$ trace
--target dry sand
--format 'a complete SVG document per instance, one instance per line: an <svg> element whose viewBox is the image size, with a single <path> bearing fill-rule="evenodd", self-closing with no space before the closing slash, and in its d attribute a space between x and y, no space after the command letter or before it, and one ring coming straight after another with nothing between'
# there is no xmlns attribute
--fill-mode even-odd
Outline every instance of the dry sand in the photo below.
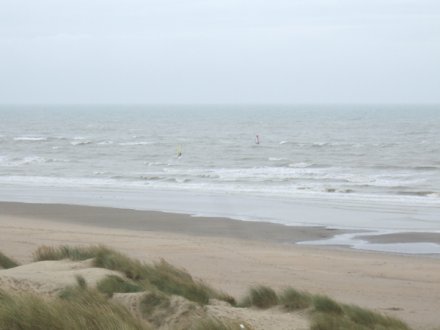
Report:
<svg viewBox="0 0 440 330"><path fill-rule="evenodd" d="M289 285L296 288L329 295L345 303L352 303L371 308L403 319L416 329L431 329L440 328L440 259L432 257L395 255L382 253L364 252L335 248L297 246L286 242L326 237L332 232L322 228L295 228L278 225L249 223L224 219L203 219L173 214L77 206L0 203L0 251L22 262L29 262L33 251L40 245L81 244L105 244L142 260L149 261L157 260L162 257L173 264L183 267L193 274L216 287L236 296L242 295L251 284L267 284L279 289Z"/></svg>
<svg viewBox="0 0 440 330"><path fill-rule="evenodd" d="M76 276L80 276L85 279L88 285L92 286L109 275L115 275L119 276L119 273L106 269L92 267L91 260L77 262L65 260L59 261L46 261L36 262L9 269L0 270L0 286L1 288L18 292L29 292L39 294L52 295L69 286L77 285Z"/></svg>

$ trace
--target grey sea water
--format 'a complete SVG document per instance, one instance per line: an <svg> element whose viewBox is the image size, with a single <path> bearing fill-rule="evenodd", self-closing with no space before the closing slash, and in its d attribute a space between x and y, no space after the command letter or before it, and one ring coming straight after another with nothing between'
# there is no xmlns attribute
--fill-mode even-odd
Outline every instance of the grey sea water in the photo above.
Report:
<svg viewBox="0 0 440 330"><path fill-rule="evenodd" d="M167 189L203 192L237 193L277 197L318 196L330 198L404 201L408 203L440 203L440 107L416 105L408 106L335 106L230 106L1 106L0 111L0 184L34 185L64 187L86 185L100 187ZM256 144L256 134L261 142ZM177 157L179 150L183 156Z"/></svg>
<svg viewBox="0 0 440 330"><path fill-rule="evenodd" d="M184 213L196 215L223 216L242 220L275 222L290 225L313 225L360 230L372 230L379 234L410 231L440 232L440 106L414 105L399 106L395 105L237 106L39 106L0 106L0 200L11 201L82 204ZM342 244L364 249L412 253L440 253L440 246L432 243L392 244L370 244L356 238L356 234L348 234L315 244Z"/></svg>

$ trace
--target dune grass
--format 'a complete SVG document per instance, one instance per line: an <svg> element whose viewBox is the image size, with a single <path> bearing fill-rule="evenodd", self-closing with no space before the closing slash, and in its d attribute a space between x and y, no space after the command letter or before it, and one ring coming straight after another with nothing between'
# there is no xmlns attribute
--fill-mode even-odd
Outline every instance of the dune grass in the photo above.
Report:
<svg viewBox="0 0 440 330"><path fill-rule="evenodd" d="M258 308L264 309L276 306L280 306L287 311L291 311L303 309L307 309L311 318L312 323L311 328L313 330L383 330L387 329L394 330L409 330L409 327L402 321L365 309L352 305L348 305L340 304L327 296L319 295L312 295L308 293L298 291L292 288L287 288L278 294L271 288L264 286L258 286L250 289L240 305L244 307L254 306Z"/></svg>
<svg viewBox="0 0 440 330"><path fill-rule="evenodd" d="M403 329L409 329L409 327L403 322L397 319L380 314L375 312L352 305L343 305L343 310L346 316L353 322L360 325L373 329Z"/></svg>
<svg viewBox="0 0 440 330"><path fill-rule="evenodd" d="M144 295L144 296L140 303L140 310L143 316L147 318L150 317L157 308L164 309L168 308L170 305L170 298L166 295L162 293L156 292L152 292Z"/></svg>
<svg viewBox="0 0 440 330"><path fill-rule="evenodd" d="M388 320L383 320L383 315L377 314L378 316L370 320L368 324L360 323L352 319L346 315L340 316L332 314L318 313L317 314L313 314L312 319L311 330L408 330L410 329L407 325L400 321L392 318L385 318Z"/></svg>
<svg viewBox="0 0 440 330"><path fill-rule="evenodd" d="M351 329L366 330L370 329L379 330L409 330L410 328L403 322L397 319L383 315L379 313L352 305L340 304L326 296L318 295L312 297L314 309L312 315L312 321L311 330L337 330Z"/></svg>
<svg viewBox="0 0 440 330"><path fill-rule="evenodd" d="M341 306L336 302L330 298L326 296L321 295L317 295L312 297L313 305L314 307L317 312L321 312L331 314L339 315L343 314L343 310Z"/></svg>
<svg viewBox="0 0 440 330"><path fill-rule="evenodd" d="M341 317L334 315L322 313L318 313L313 315L312 319L311 330L366 330L369 328L364 328L351 321Z"/></svg>
<svg viewBox="0 0 440 330"><path fill-rule="evenodd" d="M136 284L147 289L155 288L165 293L183 296L189 300L202 304L207 304L210 298L220 299L231 303L235 302L234 298L212 288L200 281L194 280L191 275L184 270L175 267L163 260L157 263L150 265L143 263L104 246L78 247L63 246L59 247L50 247L44 246L37 249L34 255L34 260L38 261L45 260L58 260L63 259L82 260L94 258L93 264L97 267L118 271L122 273Z"/></svg>
<svg viewBox="0 0 440 330"><path fill-rule="evenodd" d="M188 273L173 266L162 259L159 263L155 263L152 267L149 268L149 273L148 280L161 291L182 296L190 300L204 304L208 303L210 298L217 298L221 295L217 295L216 291L205 284L201 282L195 281L193 279Z"/></svg>
<svg viewBox="0 0 440 330"><path fill-rule="evenodd" d="M141 302L141 312L146 316L151 316L156 310L160 310L159 314L166 313L170 303L168 295L172 294L182 296L191 301L201 304L208 304L210 298L220 299L235 304L234 298L215 290L202 282L194 280L189 273L170 264L163 260L159 262L149 265L130 258L120 253L103 246L81 247L62 246L58 248L48 247L42 247L37 250L34 255L35 260L56 260L68 258L75 260L82 260L92 258L94 266L122 272L130 281L124 280L116 276L107 277L98 284L98 289L109 297L115 292L131 292L149 290ZM368 310L356 306L340 304L326 296L314 295L288 288L279 293L266 286L257 286L251 288L240 304L243 307L253 306L263 309L278 306L287 311L307 309L312 321L311 330L355 329L364 330L370 329L379 330L385 329L400 330L409 330L408 326L399 320ZM90 294L96 295L100 292L90 290L78 280L78 285L76 289L69 288L63 291L60 297L68 301L79 301L83 295ZM200 320L199 329L236 329L236 323L229 324L223 323L215 319Z"/></svg>
<svg viewBox="0 0 440 330"><path fill-rule="evenodd" d="M254 306L262 309L266 309L278 305L279 301L278 295L272 288L265 286L257 286L249 289L249 293L242 301L241 306L247 307L250 306Z"/></svg>
<svg viewBox="0 0 440 330"><path fill-rule="evenodd" d="M72 260L84 260L92 258L96 256L96 255L103 247L100 246L82 247L60 246L58 247L45 246L41 246L34 252L33 257L34 261L53 260L69 259Z"/></svg>
<svg viewBox="0 0 440 330"><path fill-rule="evenodd" d="M312 299L311 295L305 292L301 292L293 288L289 287L282 292L279 296L279 300L284 309L288 311L292 311L296 310L305 309L312 305Z"/></svg>
<svg viewBox="0 0 440 330"><path fill-rule="evenodd" d="M148 277L148 266L144 264L137 260L130 258L123 254L103 246L93 247L87 248L96 253L93 256L94 260L93 264L97 267L104 268L121 272L129 279L137 281L145 279Z"/></svg>
<svg viewBox="0 0 440 330"><path fill-rule="evenodd" d="M242 329L252 330L252 328L245 322L233 320L226 320L206 315L200 307L193 302L188 302L180 305L181 310L177 312L185 318L179 321L179 329L198 330L244 330ZM143 297L140 303L140 310L143 318L148 320L155 327L160 328L163 324L165 319L171 314L176 313L176 303L173 304L170 297L160 292L148 292Z"/></svg>
<svg viewBox="0 0 440 330"><path fill-rule="evenodd" d="M217 318L210 317L205 319L202 319L195 323L189 330L253 330L247 323L239 321L221 320Z"/></svg>
<svg viewBox="0 0 440 330"><path fill-rule="evenodd" d="M132 316L124 307L110 302L101 294L97 291L77 286L70 289L70 293L57 298L49 299L45 299L32 294L13 294L0 291L0 330L43 330L50 329L59 330L64 329L79 330L86 329L105 330L110 329L141 330L145 330L149 329L146 324Z"/></svg>
<svg viewBox="0 0 440 330"><path fill-rule="evenodd" d="M19 265L16 261L8 257L1 252L0 253L0 268L7 269L15 267Z"/></svg>
<svg viewBox="0 0 440 330"><path fill-rule="evenodd" d="M122 293L141 292L145 290L145 288L131 281L125 280L118 276L113 275L109 275L97 283L97 288L100 292L105 294L110 297L112 297L114 293Z"/></svg>
<svg viewBox="0 0 440 330"><path fill-rule="evenodd" d="M308 293L299 291L289 287L279 293L279 294L271 288L266 286L256 286L250 288L247 295L241 300L240 306L245 307L254 306L258 308L265 309L275 306L282 306L283 310L290 311L305 309L313 305L314 300L312 295Z"/></svg>
<svg viewBox="0 0 440 330"><path fill-rule="evenodd" d="M351 329L366 330L370 329L377 330L409 330L410 328L403 322L394 318L386 316L370 310L351 305L340 304L333 300L325 296L320 295L313 297L314 310L311 316L312 320L311 330L337 330Z"/></svg>
<svg viewBox="0 0 440 330"><path fill-rule="evenodd" d="M139 309L143 318L147 320L154 326L159 329L160 327L168 316L174 312L171 304L171 300L169 296L163 293L156 291L158 292L149 292L144 295L141 300L139 305Z"/></svg>

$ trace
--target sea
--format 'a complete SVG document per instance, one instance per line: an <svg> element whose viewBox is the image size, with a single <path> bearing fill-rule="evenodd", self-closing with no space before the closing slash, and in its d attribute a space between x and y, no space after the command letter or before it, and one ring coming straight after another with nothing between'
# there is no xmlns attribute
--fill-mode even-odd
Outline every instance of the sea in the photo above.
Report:
<svg viewBox="0 0 440 330"><path fill-rule="evenodd" d="M214 216L222 216L249 221L265 221L294 225L305 225L368 230L382 233L410 231L440 232L440 105L322 105L0 105L0 201L48 202L110 206ZM431 253L440 246L427 243L414 250ZM364 244L373 249L375 244Z"/></svg>

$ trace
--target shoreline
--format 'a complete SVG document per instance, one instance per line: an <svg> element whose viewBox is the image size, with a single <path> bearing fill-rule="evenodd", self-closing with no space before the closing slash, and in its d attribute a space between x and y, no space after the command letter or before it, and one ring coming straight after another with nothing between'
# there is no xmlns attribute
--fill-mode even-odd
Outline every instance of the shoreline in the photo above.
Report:
<svg viewBox="0 0 440 330"><path fill-rule="evenodd" d="M67 224L72 223L90 226L101 227L116 229L174 233L198 236L219 237L248 240L265 241L276 243L295 243L303 241L310 241L330 238L335 235L350 232L346 230L328 228L321 226L290 226L267 222L236 220L223 217L200 217L187 214L105 207L62 204L29 203L13 202L0 202L1 216L28 218L35 218Z"/></svg>
<svg viewBox="0 0 440 330"><path fill-rule="evenodd" d="M440 244L440 232L397 232L395 233L389 233L374 235L359 235L358 238L361 239L366 239L369 243L380 244L405 243L427 243Z"/></svg>
<svg viewBox="0 0 440 330"><path fill-rule="evenodd" d="M374 246L413 245L438 245L440 251L440 232L424 231L378 231L363 229L344 229L328 227L321 225L306 226L302 225L289 225L278 223L259 221L240 220L225 217L207 216L196 216L190 214L116 207L83 205L63 203L39 203L0 201L0 215L4 215L16 217L29 217L65 223L74 223L92 226L101 226L105 223L106 228L165 232L201 236L221 237L248 240L266 241L275 243L300 244L311 246L321 246L345 248L353 250L381 252L386 253L436 256L440 257L440 252L423 253L375 249ZM356 248L356 244L362 241L361 247ZM125 221L120 221L121 217Z"/></svg>
<svg viewBox="0 0 440 330"><path fill-rule="evenodd" d="M313 293L326 294L344 303L355 304L403 319L416 329L434 329L440 325L440 319L438 315L440 290L440 259L421 255L407 255L362 251L345 248L287 244L285 238L296 230L297 239L335 233L315 227L307 228L224 219L199 218L178 214L71 205L8 203L0 202L0 251L20 262L29 262L34 250L40 245L92 245L103 244L121 251L142 261L153 262L162 258L189 271L215 287L239 297L243 295L249 286L261 284L280 289L290 286ZM143 227L148 216L156 221L150 220L150 229ZM258 228L251 234L249 228ZM122 220L123 226L116 224Z"/></svg>

